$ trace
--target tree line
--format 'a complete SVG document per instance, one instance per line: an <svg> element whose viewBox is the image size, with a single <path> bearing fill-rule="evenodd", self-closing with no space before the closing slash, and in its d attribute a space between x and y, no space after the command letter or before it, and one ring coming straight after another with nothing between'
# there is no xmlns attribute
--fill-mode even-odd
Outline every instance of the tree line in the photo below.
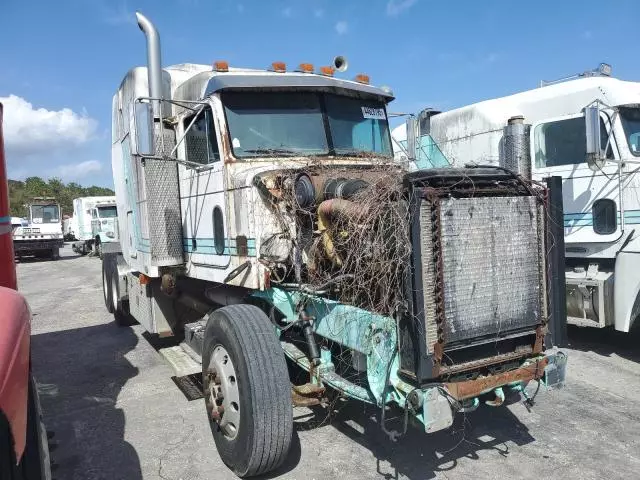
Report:
<svg viewBox="0 0 640 480"><path fill-rule="evenodd" d="M29 177L22 181L8 179L9 193L10 215L18 217L28 217L28 212L26 206L34 197L53 197L60 204L63 215L72 215L73 211L73 207L72 202L74 198L93 196L107 196L114 195L114 191L108 188L100 187L96 186L84 187L74 182L65 184L59 178L52 178L45 180L39 177Z"/></svg>

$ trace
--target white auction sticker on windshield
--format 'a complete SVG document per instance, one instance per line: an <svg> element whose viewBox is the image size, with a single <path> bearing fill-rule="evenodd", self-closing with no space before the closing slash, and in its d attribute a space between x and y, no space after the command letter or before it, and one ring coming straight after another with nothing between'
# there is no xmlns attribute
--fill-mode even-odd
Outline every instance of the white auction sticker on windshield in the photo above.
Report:
<svg viewBox="0 0 640 480"><path fill-rule="evenodd" d="M362 108L363 118L368 119L382 119L382 120L386 119L385 112L383 108L379 108L367 107L363 106Z"/></svg>

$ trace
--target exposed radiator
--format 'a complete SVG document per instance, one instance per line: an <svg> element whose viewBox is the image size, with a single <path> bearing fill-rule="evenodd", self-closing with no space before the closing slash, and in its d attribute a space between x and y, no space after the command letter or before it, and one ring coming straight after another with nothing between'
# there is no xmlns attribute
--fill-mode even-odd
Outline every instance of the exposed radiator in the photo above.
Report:
<svg viewBox="0 0 640 480"><path fill-rule="evenodd" d="M439 209L442 291L444 295L444 321L442 325L445 346L472 339L533 327L541 321L541 295L540 216L542 212L534 197L528 196L500 197L448 198L440 200ZM422 204L420 218L423 271L431 269L430 260L438 257L438 252L434 252L432 207L426 202ZM424 276L424 301L428 333L435 332L437 301L434 288L430 288L435 276L435 268L433 274ZM434 339L433 334L426 336Z"/></svg>
<svg viewBox="0 0 640 480"><path fill-rule="evenodd" d="M474 374L480 369L495 368L541 352L544 347L544 337L549 319L548 278L550 265L547 259L548 229L546 202L547 191L542 185L531 182L499 168L480 167L460 169L429 169L408 174L405 178L410 207L410 232L413 247L408 296L410 303L408 314L399 321L400 367L402 374L419 381L428 382L444 376Z"/></svg>

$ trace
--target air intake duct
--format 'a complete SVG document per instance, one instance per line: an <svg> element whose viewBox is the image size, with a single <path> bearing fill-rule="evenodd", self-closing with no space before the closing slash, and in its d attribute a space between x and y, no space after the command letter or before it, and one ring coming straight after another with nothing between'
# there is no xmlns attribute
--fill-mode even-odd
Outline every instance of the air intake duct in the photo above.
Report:
<svg viewBox="0 0 640 480"><path fill-rule="evenodd" d="M340 178L336 179L329 179L325 184L323 189L324 193L324 198L325 200L337 198L345 199L349 199L356 195L356 194L369 187L369 183L361 179L349 179Z"/></svg>

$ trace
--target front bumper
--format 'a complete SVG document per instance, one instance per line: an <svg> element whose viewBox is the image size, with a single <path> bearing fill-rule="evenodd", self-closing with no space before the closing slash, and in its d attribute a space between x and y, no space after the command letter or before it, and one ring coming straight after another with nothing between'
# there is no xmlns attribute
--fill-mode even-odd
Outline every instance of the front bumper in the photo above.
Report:
<svg viewBox="0 0 640 480"><path fill-rule="evenodd" d="M528 397L524 389L529 382L538 381L549 389L561 388L565 384L567 356L564 352L555 351L525 361L517 368L493 375L482 376L475 379L456 382L451 382L418 390L414 389L405 393L404 400L396 396L397 403L406 408L406 401L417 418L424 426L426 432L430 433L451 427L454 416L457 412L468 412L478 407L480 396L486 395L493 398L488 399L486 403L492 406L500 406L504 400L504 389L522 392L523 396ZM396 385L396 392L399 393Z"/></svg>
<svg viewBox="0 0 640 480"><path fill-rule="evenodd" d="M58 239L36 239L26 240L14 239L14 250L16 254L21 253L50 250L56 247L64 247L64 242L62 238Z"/></svg>

